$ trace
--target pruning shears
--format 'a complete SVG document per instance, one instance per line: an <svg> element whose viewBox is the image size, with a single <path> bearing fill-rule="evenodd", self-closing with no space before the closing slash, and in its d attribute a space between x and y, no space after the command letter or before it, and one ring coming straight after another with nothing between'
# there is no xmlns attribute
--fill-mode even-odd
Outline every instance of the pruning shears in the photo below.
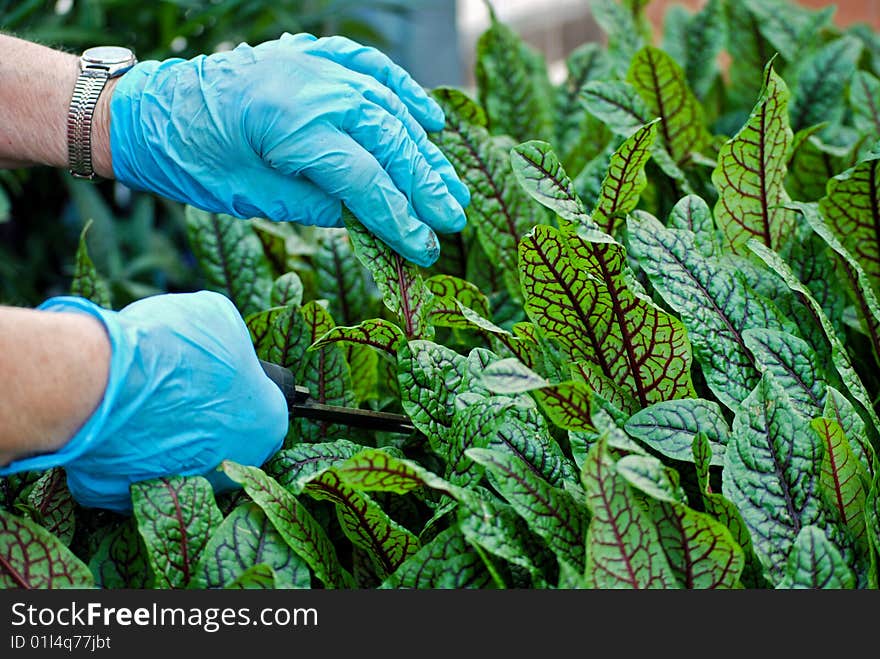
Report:
<svg viewBox="0 0 880 659"><path fill-rule="evenodd" d="M355 408L322 404L313 399L308 388L297 384L293 372L282 366L264 360L260 360L264 372L281 390L287 402L291 418L304 418L374 430L378 430L399 433L412 433L415 429L411 420L405 415Z"/></svg>

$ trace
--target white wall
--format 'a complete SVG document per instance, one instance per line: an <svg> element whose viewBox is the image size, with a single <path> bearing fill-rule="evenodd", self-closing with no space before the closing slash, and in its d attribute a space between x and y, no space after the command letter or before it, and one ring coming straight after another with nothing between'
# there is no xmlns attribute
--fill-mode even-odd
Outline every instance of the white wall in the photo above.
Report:
<svg viewBox="0 0 880 659"><path fill-rule="evenodd" d="M562 37L562 26L578 23L581 27L580 32L584 38L599 38L600 34L591 17L588 0L493 0L492 5L498 19L522 35L534 46L545 54L552 79L559 81L565 76L564 59L570 47ZM473 57L476 40L489 24L489 15L484 0L454 0L456 4L457 23L459 35L459 46L463 61L465 81L472 82Z"/></svg>

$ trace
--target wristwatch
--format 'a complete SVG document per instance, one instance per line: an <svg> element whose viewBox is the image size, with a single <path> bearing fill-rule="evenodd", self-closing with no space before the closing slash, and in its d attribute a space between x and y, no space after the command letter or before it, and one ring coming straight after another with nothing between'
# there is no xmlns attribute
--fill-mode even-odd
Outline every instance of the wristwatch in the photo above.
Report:
<svg viewBox="0 0 880 659"><path fill-rule="evenodd" d="M92 122L97 101L108 80L121 75L133 67L137 62L135 55L130 49L116 46L100 46L87 49L82 54L79 61L79 72L68 109L67 127L69 172L75 177L93 180L97 175L93 169L91 142Z"/></svg>

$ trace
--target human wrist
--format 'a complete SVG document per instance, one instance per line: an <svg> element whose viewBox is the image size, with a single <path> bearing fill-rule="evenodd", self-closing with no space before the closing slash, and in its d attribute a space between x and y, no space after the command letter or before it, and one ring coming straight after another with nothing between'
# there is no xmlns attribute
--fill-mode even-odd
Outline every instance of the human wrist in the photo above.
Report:
<svg viewBox="0 0 880 659"><path fill-rule="evenodd" d="M65 464L78 443L76 438L95 425L89 421L102 406L108 384L114 334L100 314L85 309L92 304L82 298L51 298L37 309L3 308L0 317L0 346L4 355L0 362L0 378L17 383L0 401L0 416L8 421L0 431L0 465L14 471L48 468ZM78 304L65 304L63 300L73 300Z"/></svg>
<svg viewBox="0 0 880 659"><path fill-rule="evenodd" d="M0 107L4 108L4 121L0 126L0 166L13 167L43 165L54 167L66 167L67 159L66 117L71 93L76 80L78 63L75 55L6 35L0 35L0 81Z"/></svg>

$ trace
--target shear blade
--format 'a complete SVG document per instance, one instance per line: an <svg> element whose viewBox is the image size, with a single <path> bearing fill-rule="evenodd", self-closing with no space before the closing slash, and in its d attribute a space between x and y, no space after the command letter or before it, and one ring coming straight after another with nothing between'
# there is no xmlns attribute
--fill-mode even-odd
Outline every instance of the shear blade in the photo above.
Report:
<svg viewBox="0 0 880 659"><path fill-rule="evenodd" d="M295 417L342 424L367 429L409 434L416 429L408 417L397 414L322 404L307 400L295 403L291 407L291 416Z"/></svg>

